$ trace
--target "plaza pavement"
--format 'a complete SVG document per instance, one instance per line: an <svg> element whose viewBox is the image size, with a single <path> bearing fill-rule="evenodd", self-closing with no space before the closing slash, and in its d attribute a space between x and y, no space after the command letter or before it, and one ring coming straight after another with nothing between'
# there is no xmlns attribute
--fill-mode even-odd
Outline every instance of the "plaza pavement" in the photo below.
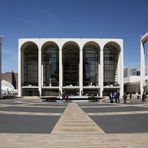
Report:
<svg viewBox="0 0 148 148"><path fill-rule="evenodd" d="M134 101L135 102L124 104L115 104L95 102L85 103L63 103L41 102L39 100L23 99L13 99L9 100L0 100L0 148L64 148L130 148L148 148L148 102L143 103Z"/></svg>

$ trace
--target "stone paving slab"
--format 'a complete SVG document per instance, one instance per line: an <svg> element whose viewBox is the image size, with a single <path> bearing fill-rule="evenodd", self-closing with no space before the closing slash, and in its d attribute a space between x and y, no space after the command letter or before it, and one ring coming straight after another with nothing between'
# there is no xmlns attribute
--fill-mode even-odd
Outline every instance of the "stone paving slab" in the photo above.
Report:
<svg viewBox="0 0 148 148"><path fill-rule="evenodd" d="M90 113L86 113L90 116L104 116L115 115L113 116L120 115L128 115L139 114L137 115L144 114L148 114L148 113L147 109L146 111L136 111L122 112L103 112L105 113L102 112L98 113L100 112Z"/></svg>
<svg viewBox="0 0 148 148"><path fill-rule="evenodd" d="M12 111L0 111L0 114L4 115L2 114L8 115L6 114L11 115L28 115L41 116L61 116L62 113L57 113L43 112L26 112L22 111L24 112L20 112L16 111L18 112Z"/></svg>
<svg viewBox="0 0 148 148"><path fill-rule="evenodd" d="M80 134L97 133L104 133L104 131L98 126L96 124L92 119L88 117L88 116L78 105L74 103L70 103L65 110L59 121L56 125L52 132L52 134Z"/></svg>
<svg viewBox="0 0 148 148"><path fill-rule="evenodd" d="M136 111L142 111L147 110L148 112L148 108L142 107L132 106L128 106L126 107L108 107L107 110L104 106L104 108L97 107L99 108L92 108L94 107L90 108L83 108L83 110L87 113L96 113L99 112L97 113L104 112L102 113L109 112L121 112Z"/></svg>
<svg viewBox="0 0 148 148"><path fill-rule="evenodd" d="M25 147L32 148L147 148L148 146L148 134L96 134L84 135L80 135L78 134L74 135L52 134L54 135L46 134L0 134L0 148L27 148Z"/></svg>
<svg viewBox="0 0 148 148"><path fill-rule="evenodd" d="M104 107L111 107L114 106L112 107L118 106L123 104L110 103L83 103L79 104L79 103L77 104L81 107L95 107L93 106L99 107L103 106Z"/></svg>
<svg viewBox="0 0 148 148"><path fill-rule="evenodd" d="M53 108L49 108L39 107L38 108L34 107L30 107L26 106L28 107L20 106L10 106L8 107L0 107L0 111L8 111L23 112L44 112L49 113L47 112L54 113L62 113L64 110L64 108L55 108L57 107Z"/></svg>

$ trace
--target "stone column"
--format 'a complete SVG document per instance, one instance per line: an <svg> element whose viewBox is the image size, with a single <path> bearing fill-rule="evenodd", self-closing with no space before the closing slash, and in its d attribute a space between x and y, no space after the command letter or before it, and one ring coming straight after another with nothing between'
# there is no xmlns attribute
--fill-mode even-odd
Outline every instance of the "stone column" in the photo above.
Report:
<svg viewBox="0 0 148 148"><path fill-rule="evenodd" d="M42 56L41 45L39 45L38 54L38 84L39 96L42 96ZM39 41L39 43L40 43L40 42Z"/></svg>
<svg viewBox="0 0 148 148"><path fill-rule="evenodd" d="M124 65L123 54L123 41L121 44L121 49L119 57L119 66L121 67L118 67L120 71L119 70L118 76L120 79L120 96L123 96L124 90L124 73L123 75L124 71L123 73L124 69Z"/></svg>
<svg viewBox="0 0 148 148"><path fill-rule="evenodd" d="M79 61L80 59L79 66L79 84L80 90L79 88L80 94L81 97L83 94L83 49L84 48L80 47L80 54L79 59L80 57Z"/></svg>
<svg viewBox="0 0 148 148"><path fill-rule="evenodd" d="M100 97L104 96L103 95L103 89L104 83L103 85L104 81L104 63L103 58L104 60L103 55L104 57L103 52L103 45L100 49L100 62L98 74L99 74L98 77L100 89Z"/></svg>
<svg viewBox="0 0 148 148"><path fill-rule="evenodd" d="M63 86L63 70L62 57L62 47L59 47L59 87L60 95L62 95L63 89L62 90Z"/></svg>
<svg viewBox="0 0 148 148"><path fill-rule="evenodd" d="M22 95L22 88L21 84L22 82L21 78L23 77L20 77L24 74L21 70L21 69L23 66L22 57L22 53L20 43L19 41L18 45L19 43L18 48L18 97L21 97Z"/></svg>
<svg viewBox="0 0 148 148"><path fill-rule="evenodd" d="M143 43L141 39L140 42L140 58L141 64L140 62L141 66L140 64L141 73L140 84L140 93L142 98L142 94L144 90L143 86L144 88L143 84L144 86L145 80L145 57Z"/></svg>

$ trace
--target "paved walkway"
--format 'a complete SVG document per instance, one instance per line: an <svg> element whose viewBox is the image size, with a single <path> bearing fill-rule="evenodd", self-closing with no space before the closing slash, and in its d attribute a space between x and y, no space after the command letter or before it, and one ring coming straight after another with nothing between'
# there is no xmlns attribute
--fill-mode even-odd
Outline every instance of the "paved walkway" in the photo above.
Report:
<svg viewBox="0 0 148 148"><path fill-rule="evenodd" d="M148 148L148 133L132 134L107 134L91 119L89 117L77 104L73 103L69 103L67 107L62 115L60 119L57 123L51 134L10 134L12 133L4 134L0 134L0 148L27 148L25 147L32 148Z"/></svg>
<svg viewBox="0 0 148 148"><path fill-rule="evenodd" d="M96 124L93 120L89 118L87 114L76 104L74 103L70 103L65 110L65 111L58 122L54 129L53 128L52 134L64 134L62 135L68 134L72 135L73 134L78 134L78 135L82 134L86 135L87 134L91 134L104 133L104 131L98 126Z"/></svg>

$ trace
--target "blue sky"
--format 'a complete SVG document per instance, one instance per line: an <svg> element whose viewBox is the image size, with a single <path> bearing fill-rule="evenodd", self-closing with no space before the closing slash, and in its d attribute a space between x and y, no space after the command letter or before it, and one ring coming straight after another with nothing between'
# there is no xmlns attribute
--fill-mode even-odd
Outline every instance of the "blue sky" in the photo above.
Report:
<svg viewBox="0 0 148 148"><path fill-rule="evenodd" d="M124 63L126 67L133 66L140 66L139 44L140 36L141 35L148 31L148 0L0 0L0 35L3 35L3 49L2 70L3 72L10 71L17 71L18 42L18 38L28 38L35 37L33 38L55 37L59 38L60 37L80 37L87 38L91 37L104 38L122 38L124 41Z"/></svg>

